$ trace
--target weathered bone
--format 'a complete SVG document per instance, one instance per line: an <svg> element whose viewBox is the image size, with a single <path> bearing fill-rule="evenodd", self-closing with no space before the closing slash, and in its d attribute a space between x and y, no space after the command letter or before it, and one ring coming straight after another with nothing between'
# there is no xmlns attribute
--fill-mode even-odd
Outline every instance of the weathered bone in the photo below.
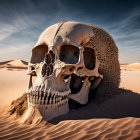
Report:
<svg viewBox="0 0 140 140"><path fill-rule="evenodd" d="M36 66L36 64L33 64L29 63L28 66L27 75L30 75L35 76L36 74L35 70Z"/></svg>
<svg viewBox="0 0 140 140"><path fill-rule="evenodd" d="M70 96L69 97L74 100L80 103L81 104L86 104L88 100L88 96L91 83L89 82L88 77L85 77L83 85L80 91L81 92L79 92L76 94L70 94Z"/></svg>
<svg viewBox="0 0 140 140"><path fill-rule="evenodd" d="M99 62L97 58L92 57L92 53L90 55L90 59L88 62L88 52L96 52L90 48L85 49L86 44L94 35L92 27L87 24L75 22L63 22L60 24L56 24L50 27L43 32L40 37L35 47L32 51L32 56L31 63L35 64L29 64L30 69L28 70L28 74L33 75L33 74L37 76L36 80L33 85L29 84L29 90L27 90L28 100L28 116L32 112L39 112L47 121L53 118L63 114L68 113L69 109L68 104L69 98L73 99L81 104L86 104L88 101L88 96L91 84L90 80L99 77L95 82L94 89L98 86L103 76L99 74L98 70L99 68ZM78 93L73 94L71 88L70 83L74 81L73 88L82 88ZM93 69L88 68L88 63L91 67L90 62L92 62L92 66L96 68ZM92 59L96 59L95 61L89 61ZM76 74L75 80L73 79ZM81 81L82 78L85 81ZM97 53L93 54L94 56ZM83 82L82 84L79 82Z"/></svg>

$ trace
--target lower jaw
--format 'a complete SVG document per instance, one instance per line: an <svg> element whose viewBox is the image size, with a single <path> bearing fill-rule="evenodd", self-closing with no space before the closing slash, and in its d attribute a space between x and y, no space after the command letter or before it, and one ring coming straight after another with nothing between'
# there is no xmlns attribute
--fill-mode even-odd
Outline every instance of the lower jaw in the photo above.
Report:
<svg viewBox="0 0 140 140"><path fill-rule="evenodd" d="M63 115L69 112L69 107L68 103L65 103L65 104L58 107L59 106L49 105L44 105L36 104L28 102L28 108L27 112L28 112L27 114L31 115L33 117L34 117L35 114L34 112L38 112L44 120L48 121L58 116ZM34 114L33 116L32 114L33 114Z"/></svg>
<svg viewBox="0 0 140 140"><path fill-rule="evenodd" d="M29 119L30 117L30 120L34 119L35 115L38 114L40 114L36 116L41 116L44 120L48 121L58 116L65 114L69 112L68 99L68 98L63 99L65 100L61 100L60 101L61 97L56 100L56 102L53 102L50 100L48 105L48 101L43 98L39 98L39 101L36 97L38 96L34 96L27 94L28 104L28 109L26 114L26 118Z"/></svg>

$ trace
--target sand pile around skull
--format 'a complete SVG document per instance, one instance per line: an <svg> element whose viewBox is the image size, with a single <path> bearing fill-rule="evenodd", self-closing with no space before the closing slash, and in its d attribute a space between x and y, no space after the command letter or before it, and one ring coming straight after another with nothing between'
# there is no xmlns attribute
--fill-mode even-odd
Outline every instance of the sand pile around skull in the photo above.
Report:
<svg viewBox="0 0 140 140"><path fill-rule="evenodd" d="M91 102L86 106L75 110L71 110L68 114L61 116L49 122L46 122L42 120L38 121L37 120L33 123L29 125L30 124L25 124L19 123L12 118L8 116L8 114L3 113L2 108L0 111L1 116L0 117L0 139L56 139L110 139L114 140L119 139L131 139L140 138L140 114L139 110L140 102L140 95L132 92L120 89L121 94L113 97L107 100L103 104L99 104L96 102Z"/></svg>
<svg viewBox="0 0 140 140"><path fill-rule="evenodd" d="M25 92L22 97L21 97L16 100L12 101L9 111L10 115L14 114L15 113L17 117L23 115L24 113L27 109L27 97Z"/></svg>

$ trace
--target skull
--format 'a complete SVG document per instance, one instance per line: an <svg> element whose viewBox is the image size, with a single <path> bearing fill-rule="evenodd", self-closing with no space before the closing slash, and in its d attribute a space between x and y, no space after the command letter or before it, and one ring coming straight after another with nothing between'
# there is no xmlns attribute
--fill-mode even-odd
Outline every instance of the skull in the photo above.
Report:
<svg viewBox="0 0 140 140"><path fill-rule="evenodd" d="M98 87L103 77L98 71L100 62L99 61L95 50L92 46L87 47L86 45L90 38L94 36L93 30L91 26L87 24L75 22L61 22L63 23L56 24L51 26L44 31L39 38L38 42L32 50L32 55L31 60L28 67L28 74L30 75L30 79L29 86L27 90L28 104L28 114L32 110L37 109L43 118L48 121L49 120L60 115L65 114L69 112L69 104L68 106L69 98L81 104L85 104L88 102L88 98L89 90L91 89L93 90ZM34 83L32 83L32 77L36 75L36 79Z"/></svg>

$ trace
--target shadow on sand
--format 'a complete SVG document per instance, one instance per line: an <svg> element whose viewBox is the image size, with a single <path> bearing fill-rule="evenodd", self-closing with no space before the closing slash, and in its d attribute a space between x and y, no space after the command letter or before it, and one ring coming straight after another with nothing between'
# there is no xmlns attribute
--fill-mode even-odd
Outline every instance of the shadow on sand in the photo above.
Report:
<svg viewBox="0 0 140 140"><path fill-rule="evenodd" d="M119 89L118 88L117 94L101 103L96 103L98 102L93 99L90 99L90 102L86 105L77 109L70 109L70 111L68 114L60 116L50 121L49 122L53 124L56 124L64 120L84 120L96 118L107 118L114 119L128 117L133 117L140 118L140 94L135 93L129 90Z"/></svg>

